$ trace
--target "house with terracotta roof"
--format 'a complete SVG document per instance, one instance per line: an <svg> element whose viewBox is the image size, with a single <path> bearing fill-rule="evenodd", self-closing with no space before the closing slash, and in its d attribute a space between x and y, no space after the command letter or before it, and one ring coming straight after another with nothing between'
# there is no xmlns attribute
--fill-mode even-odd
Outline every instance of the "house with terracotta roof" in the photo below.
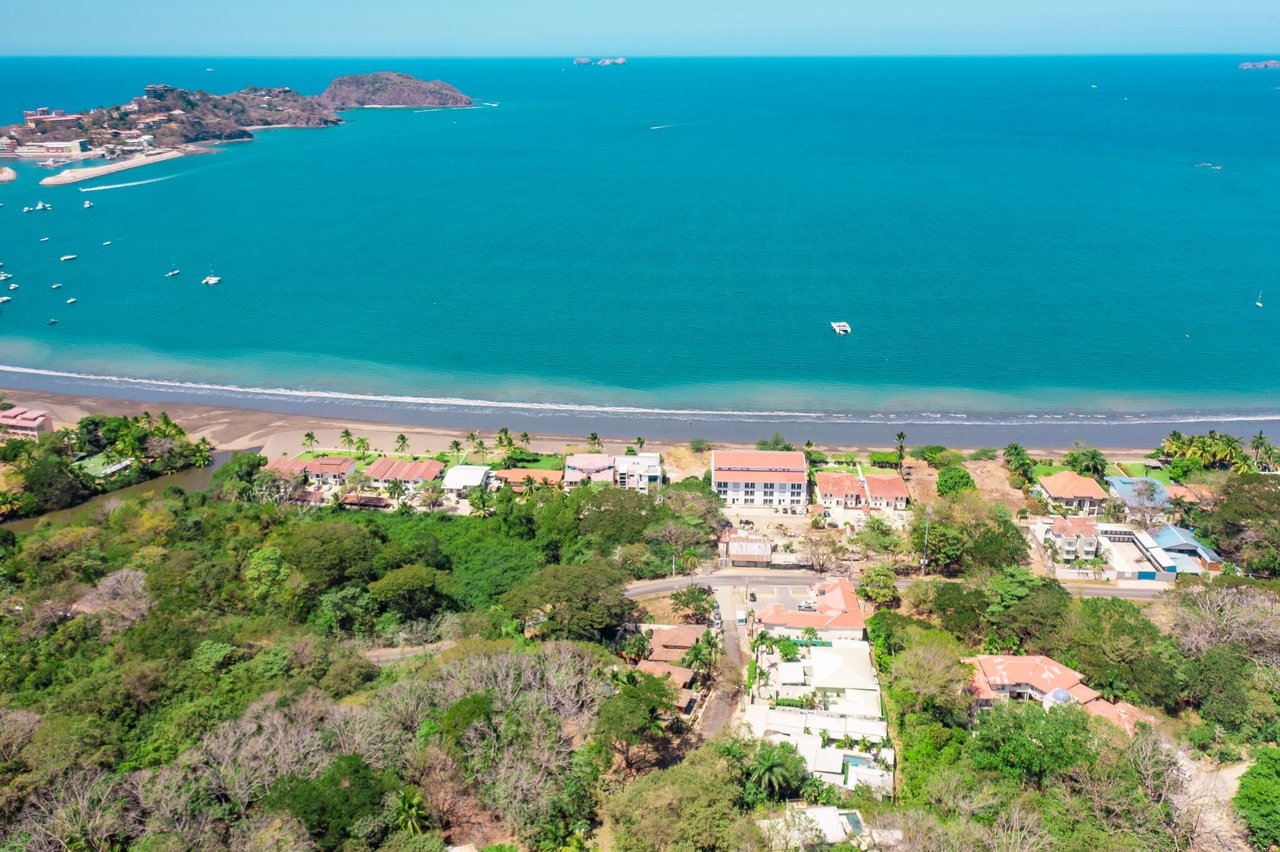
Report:
<svg viewBox="0 0 1280 852"><path fill-rule="evenodd" d="M559 470L514 468L492 472L498 488L508 483L514 492L519 493L524 492L527 480L532 480L535 485L548 485L558 487L563 480L564 472Z"/></svg>
<svg viewBox="0 0 1280 852"><path fill-rule="evenodd" d="M311 484L332 485L342 485L356 469L356 462L354 458L326 456L308 459L289 459L281 458L273 460L266 465L264 469L281 477L291 479L297 476L304 476Z"/></svg>
<svg viewBox="0 0 1280 852"><path fill-rule="evenodd" d="M652 676L669 680L676 691L676 708L683 715L691 715L696 708L699 694L692 688L696 675L691 669L652 660L641 660L633 666L638 671Z"/></svg>
<svg viewBox="0 0 1280 852"><path fill-rule="evenodd" d="M1132 736L1138 723L1154 724L1154 719L1127 702L1109 702L1083 683L1080 673L1048 657L1040 656L979 655L963 661L972 665L974 669L970 685L979 710L992 708L997 701L1012 700L1036 701L1048 709L1053 706L1077 703L1088 713L1106 719Z"/></svg>
<svg viewBox="0 0 1280 852"><path fill-rule="evenodd" d="M711 466L712 486L728 506L803 507L808 503L807 462L803 453L798 451L733 451L715 450L712 454Z"/></svg>
<svg viewBox="0 0 1280 852"><path fill-rule="evenodd" d="M826 509L853 509L864 505L866 496L865 484L856 474L846 471L824 471L814 472L814 499Z"/></svg>
<svg viewBox="0 0 1280 852"><path fill-rule="evenodd" d="M867 503L873 509L888 509L903 511L907 509L910 499L906 484L900 475L869 475L864 478L867 494Z"/></svg>
<svg viewBox="0 0 1280 852"><path fill-rule="evenodd" d="M53 429L53 421L47 411L16 406L0 412L0 440L7 440L15 438L36 439L42 434L51 433Z"/></svg>
<svg viewBox="0 0 1280 852"><path fill-rule="evenodd" d="M616 484L616 456L597 453L577 453L566 456L563 483L565 491L571 491L580 486L589 483Z"/></svg>
<svg viewBox="0 0 1280 852"><path fill-rule="evenodd" d="M369 478L375 488L385 489L394 481L400 482L408 493L414 493L426 483L434 481L439 478L446 465L435 459L420 462L394 459L384 457L376 460L365 469L365 476Z"/></svg>
<svg viewBox="0 0 1280 852"><path fill-rule="evenodd" d="M1099 554L1099 542L1101 538L1096 520L1092 517L1074 516L1070 517L1045 517L1040 524L1041 531L1040 540L1055 556L1057 562L1068 563L1092 559Z"/></svg>
<svg viewBox="0 0 1280 852"><path fill-rule="evenodd" d="M647 659L655 662L670 663L678 663L708 629L705 625L684 625L680 626L655 629L650 637L650 652Z"/></svg>
<svg viewBox="0 0 1280 852"><path fill-rule="evenodd" d="M1097 515L1103 503L1109 496L1095 480L1068 470L1041 477L1038 484L1038 490L1053 507L1061 512L1066 510L1083 515Z"/></svg>
<svg viewBox="0 0 1280 852"><path fill-rule="evenodd" d="M825 640L841 639L860 640L866 636L866 623L854 585L847 578L836 578L821 582L812 588L813 600L817 606L812 611L790 610L778 602L769 603L756 614L756 623L775 635L799 638L807 628L813 628Z"/></svg>

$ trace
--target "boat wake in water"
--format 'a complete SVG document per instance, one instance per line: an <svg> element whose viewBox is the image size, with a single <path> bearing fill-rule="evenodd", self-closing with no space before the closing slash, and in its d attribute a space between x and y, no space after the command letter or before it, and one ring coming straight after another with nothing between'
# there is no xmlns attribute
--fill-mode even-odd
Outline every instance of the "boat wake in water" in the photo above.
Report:
<svg viewBox="0 0 1280 852"><path fill-rule="evenodd" d="M167 176L145 180L109 185L79 188L79 192L89 192L107 190L130 187L156 183L169 180L177 175L169 175Z"/></svg>

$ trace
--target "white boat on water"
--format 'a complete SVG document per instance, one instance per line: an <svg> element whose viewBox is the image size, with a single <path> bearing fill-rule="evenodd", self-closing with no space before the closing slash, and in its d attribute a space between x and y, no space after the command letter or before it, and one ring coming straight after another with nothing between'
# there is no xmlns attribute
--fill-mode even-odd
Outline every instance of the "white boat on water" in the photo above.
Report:
<svg viewBox="0 0 1280 852"><path fill-rule="evenodd" d="M61 283L56 283L52 285L51 284L51 289L59 289L63 286L62 285Z"/></svg>
<svg viewBox="0 0 1280 852"><path fill-rule="evenodd" d="M219 276L210 275L202 279L201 283L207 285L211 286L220 283L221 279Z"/></svg>
<svg viewBox="0 0 1280 852"><path fill-rule="evenodd" d="M13 283L15 284L10 284L8 289L11 291L15 290L19 288L19 284Z"/></svg>
<svg viewBox="0 0 1280 852"><path fill-rule="evenodd" d="M0 298L0 304L5 303L6 303L12 300L11 297L5 296L1 297Z"/></svg>
<svg viewBox="0 0 1280 852"><path fill-rule="evenodd" d="M52 206L47 204L41 200L42 201L38 201L36 206L34 209L38 211L53 210Z"/></svg>
<svg viewBox="0 0 1280 852"><path fill-rule="evenodd" d="M58 321L57 319L49 319L47 323L49 325L55 325L59 322Z"/></svg>
<svg viewBox="0 0 1280 852"><path fill-rule="evenodd" d="M84 209L89 209L93 207L93 202L89 200L85 200L83 205Z"/></svg>
<svg viewBox="0 0 1280 852"><path fill-rule="evenodd" d="M10 273L4 272L0 272L0 281L8 280L14 276Z"/></svg>
<svg viewBox="0 0 1280 852"><path fill-rule="evenodd" d="M49 237L42 237L38 240L41 242L49 241Z"/></svg>
<svg viewBox="0 0 1280 852"><path fill-rule="evenodd" d="M101 244L104 246L109 246L113 243L110 241L105 241Z"/></svg>
<svg viewBox="0 0 1280 852"><path fill-rule="evenodd" d="M33 208L29 207L24 207L22 211L23 213L27 213L32 212Z"/></svg>
<svg viewBox="0 0 1280 852"><path fill-rule="evenodd" d="M70 298L66 300L66 304L71 305L69 304L73 304L77 301L76 298Z"/></svg>
<svg viewBox="0 0 1280 852"><path fill-rule="evenodd" d="M182 270L178 269L174 269L164 274L164 277L168 278L178 276Z"/></svg>
<svg viewBox="0 0 1280 852"><path fill-rule="evenodd" d="M851 331L851 326L846 322L832 322L831 326L837 335L848 335Z"/></svg>
<svg viewBox="0 0 1280 852"><path fill-rule="evenodd" d="M74 254L65 255L61 256L60 260L64 261L68 261L75 260L78 256Z"/></svg>

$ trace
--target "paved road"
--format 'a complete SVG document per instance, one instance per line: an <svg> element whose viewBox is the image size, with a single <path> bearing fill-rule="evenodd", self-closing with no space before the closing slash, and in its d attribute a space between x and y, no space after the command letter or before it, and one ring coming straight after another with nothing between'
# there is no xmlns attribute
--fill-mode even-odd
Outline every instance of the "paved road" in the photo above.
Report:
<svg viewBox="0 0 1280 852"><path fill-rule="evenodd" d="M715 589L727 586L754 584L765 586L809 587L819 577L815 572L789 571L784 574L746 574L720 573L687 577L681 577L635 583L626 590L626 597L633 599L672 592L695 583L707 585ZM1137 589L1100 586L1078 585L1063 583L1064 587L1072 594L1084 597L1110 597L1134 600L1152 600L1161 593L1157 590ZM898 589L904 589L917 580L903 580L897 582ZM853 584L857 585L857 579L852 579Z"/></svg>

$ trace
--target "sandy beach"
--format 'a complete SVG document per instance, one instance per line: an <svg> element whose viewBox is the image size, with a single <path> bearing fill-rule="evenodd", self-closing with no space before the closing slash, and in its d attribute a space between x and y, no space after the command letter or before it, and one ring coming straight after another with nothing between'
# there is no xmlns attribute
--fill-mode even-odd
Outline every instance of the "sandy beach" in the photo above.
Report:
<svg viewBox="0 0 1280 852"><path fill-rule="evenodd" d="M599 432L607 451L619 453L638 436L646 437L646 450L686 453L690 437L702 437L724 448L752 446L756 438L771 435L776 425L757 421L680 422L674 431L669 421L657 423L633 417L625 431L615 422L582 417L575 421L553 417L555 424L575 427L566 429L542 429L528 418L506 412L467 415L467 425L457 425L455 416L440 416L437 423L387 422L358 407L348 406L350 414L288 412L195 403L178 400L144 400L54 393L27 389L0 389L9 403L49 410L59 426L68 425L91 413L118 415L165 411L193 435L206 437L222 450L260 448L270 457L300 452L303 434L314 431L320 447L337 448L339 433L345 429L369 438L372 448L390 452L399 433L407 435L414 453L441 452L454 440L464 441L474 430L492 446L496 430L505 424L513 433L530 432L532 449L544 452L584 449L589 432ZM1036 430L1001 437L976 426L949 427L948 436L939 436L939 428L927 429L905 425L909 445L939 442L963 451L1021 441L1036 455L1053 456L1068 451L1075 439L1072 426L1061 425L1064 435L1057 440L1035 442ZM877 438L861 438L846 426L850 439L820 440L811 424L782 424L781 432L796 445L810 438L825 452L857 452L892 449L897 426L888 423L876 425ZM1111 454L1148 452L1169 429L1156 423L1151 441L1096 441L1098 426L1073 428L1081 440L1092 442ZM1055 431L1046 431L1043 437L1059 437Z"/></svg>
<svg viewBox="0 0 1280 852"><path fill-rule="evenodd" d="M185 156L183 152L174 148L147 155L143 155L109 163L105 165L80 169L68 169L40 180L40 185L63 185L92 179L114 173Z"/></svg>

